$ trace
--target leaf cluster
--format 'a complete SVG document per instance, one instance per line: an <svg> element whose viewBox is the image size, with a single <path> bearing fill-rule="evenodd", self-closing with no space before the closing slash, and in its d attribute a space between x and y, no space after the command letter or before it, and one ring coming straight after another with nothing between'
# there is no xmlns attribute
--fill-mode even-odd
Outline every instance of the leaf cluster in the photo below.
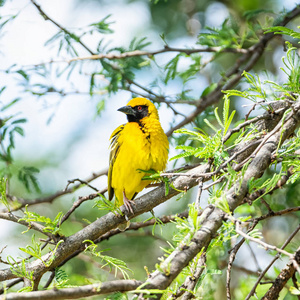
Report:
<svg viewBox="0 0 300 300"><path fill-rule="evenodd" d="M21 98L18 98L11 100L8 104L1 106L0 111L4 116L0 119L0 174L3 177L8 178L12 177L13 173L18 173L17 177L19 181L23 183L27 191L31 192L31 187L32 185L36 192L40 192L40 189L36 175L40 171L36 168L31 166L16 167L14 164L13 150L16 148L15 140L17 135L24 137L25 134L22 125L27 122L27 118L19 117L19 113L13 114L8 114L9 110L21 100ZM0 96L5 90L5 86L0 91ZM7 115L5 118L5 113Z"/></svg>
<svg viewBox="0 0 300 300"><path fill-rule="evenodd" d="M7 117L2 117L0 120L0 141L1 145L0 160L1 161L7 164L11 164L13 162L12 151L15 147L15 137L18 133L18 135L24 136L24 129L19 125L28 121L24 118L18 118L18 114L14 115L11 115ZM16 103L22 99L16 98L7 104L2 106L0 110L3 114L12 106L16 104ZM5 86L0 91L0 96L5 90ZM3 172L3 168L1 171Z"/></svg>
<svg viewBox="0 0 300 300"><path fill-rule="evenodd" d="M119 259L106 255L101 254L106 250L98 251L97 252L97 247L98 247L93 241L87 240L83 242L85 243L89 243L90 244L86 247L85 252L91 253L94 256L100 259L101 262L104 262L102 268L108 267L111 272L114 268L114 274L116 278L118 272L120 272L124 278L125 279L129 279L130 277L128 272L134 273L131 269L127 267L127 264L123 261Z"/></svg>
<svg viewBox="0 0 300 300"><path fill-rule="evenodd" d="M103 81L96 79L104 76L110 83L104 86L105 90L109 93L114 93L121 89L127 89L127 85L131 83L135 78L135 72L140 69L149 65L149 59L138 56L134 56L130 57L127 57L121 60L117 59L108 60L103 58L100 62L102 70L93 73L91 77L90 84L90 94L98 90L102 90ZM103 49L102 52L109 54L119 55L126 52L130 52L138 50L142 50L151 44L147 41L145 37L140 39L134 38L129 44L128 48L122 47L117 47L106 50Z"/></svg>
<svg viewBox="0 0 300 300"><path fill-rule="evenodd" d="M27 206L26 205L24 213L24 217L20 219L25 221L29 223L34 222L42 223L45 226L43 230L45 232L49 232L53 234L54 235L58 234L60 230L60 226L63 215L62 211L61 213L60 211L54 219L54 220L48 217L40 215L38 213L31 211L29 211Z"/></svg>
<svg viewBox="0 0 300 300"><path fill-rule="evenodd" d="M207 160L211 159L215 161L216 166L220 165L223 159L227 158L228 154L225 150L222 140L228 131L231 124L235 114L234 110L229 116L230 101L228 97L225 97L222 120L221 119L218 113L218 107L214 111L216 119L221 128L221 129L216 128L208 119L204 119L204 121L210 129L212 129L214 133L213 135L206 133L200 128L196 128L197 131L194 131L186 129L180 129L175 132L188 135L190 140L195 140L201 143L199 147L187 146L177 146L176 149L185 151L171 158L171 160L175 160L191 156L202 159Z"/></svg>

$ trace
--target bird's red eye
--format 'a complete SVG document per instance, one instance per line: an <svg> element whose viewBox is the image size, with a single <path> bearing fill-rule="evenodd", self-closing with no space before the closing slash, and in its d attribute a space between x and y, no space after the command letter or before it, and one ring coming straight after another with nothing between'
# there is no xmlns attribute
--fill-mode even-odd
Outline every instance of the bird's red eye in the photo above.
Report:
<svg viewBox="0 0 300 300"><path fill-rule="evenodd" d="M137 108L140 112L142 110L142 106L138 106Z"/></svg>

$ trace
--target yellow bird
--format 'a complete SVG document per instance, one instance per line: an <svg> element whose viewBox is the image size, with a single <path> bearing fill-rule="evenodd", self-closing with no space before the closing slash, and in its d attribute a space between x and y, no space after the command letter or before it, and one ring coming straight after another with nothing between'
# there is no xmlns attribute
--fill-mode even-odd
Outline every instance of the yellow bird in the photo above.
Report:
<svg viewBox="0 0 300 300"><path fill-rule="evenodd" d="M120 126L114 130L110 138L111 142L110 147L110 162L108 174L108 192L109 198L111 201L115 193L117 203L120 207L124 203L127 210L133 213L131 205L135 196L147 186L151 181L142 179L146 174L142 170L150 170L161 171L165 169L168 157L169 142L163 130L159 121L158 111L152 102L145 98L137 97L128 102L127 106L121 107L118 111L125 113L129 122Z"/></svg>

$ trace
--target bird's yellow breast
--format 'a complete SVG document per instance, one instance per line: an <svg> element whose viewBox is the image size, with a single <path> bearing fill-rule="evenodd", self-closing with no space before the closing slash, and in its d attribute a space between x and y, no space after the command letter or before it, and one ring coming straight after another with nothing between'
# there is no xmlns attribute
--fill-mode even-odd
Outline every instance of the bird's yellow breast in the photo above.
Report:
<svg viewBox="0 0 300 300"><path fill-rule="evenodd" d="M139 122L130 122L123 126L121 131L119 132L115 146L118 148L111 172L111 189L112 187L120 206L123 204L123 190L128 199L132 199L135 195L146 187L151 182L149 181L142 180L146 173L139 170L148 170L152 169L156 171L164 170L166 166L168 155L168 148L169 144L166 136L161 127L159 120L147 117ZM112 136L113 139L114 132Z"/></svg>

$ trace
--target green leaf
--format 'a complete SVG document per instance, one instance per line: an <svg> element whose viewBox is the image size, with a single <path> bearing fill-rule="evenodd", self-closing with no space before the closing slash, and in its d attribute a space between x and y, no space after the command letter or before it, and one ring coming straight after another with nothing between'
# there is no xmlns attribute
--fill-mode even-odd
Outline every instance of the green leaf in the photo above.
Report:
<svg viewBox="0 0 300 300"><path fill-rule="evenodd" d="M204 122L212 129L217 133L218 131L218 129L213 125L211 123L208 119L204 119Z"/></svg>
<svg viewBox="0 0 300 300"><path fill-rule="evenodd" d="M20 74L28 83L29 79L29 76L25 71L20 69L21 70L17 70L16 73Z"/></svg>
<svg viewBox="0 0 300 300"><path fill-rule="evenodd" d="M32 245L28 245L24 248L25 247L19 247L20 250L38 259L41 259L43 261L41 257L42 257L42 252L41 243L36 242L35 239L35 235L33 234L31 239Z"/></svg>
<svg viewBox="0 0 300 300"><path fill-rule="evenodd" d="M50 232L55 235L56 234L58 233L60 229L59 226L61 222L62 216L63 218L63 213L61 212L59 212L53 221L48 217L43 216L31 211L28 211L27 207L26 205L24 213L24 217L19 220L23 220L29 223L30 225L30 222L39 222L44 224L44 232Z"/></svg>
<svg viewBox="0 0 300 300"><path fill-rule="evenodd" d="M21 135L22 136L24 136L24 130L20 127L15 127L14 130L15 131Z"/></svg>
<svg viewBox="0 0 300 300"><path fill-rule="evenodd" d="M88 26L93 27L91 28L96 29L99 33L106 34L110 34L114 32L110 27L111 23L112 24L116 22L107 22L107 21L111 16L111 14L109 14L98 22L97 23L93 23Z"/></svg>
<svg viewBox="0 0 300 300"><path fill-rule="evenodd" d="M184 55L181 53L178 54L166 64L165 69L165 71L167 71L164 81L166 85L170 79L174 80L177 74L177 68L179 61L180 57Z"/></svg>
<svg viewBox="0 0 300 300"><path fill-rule="evenodd" d="M86 246L85 250L83 251L88 252L89 252L96 257L102 260L104 264L102 267L103 269L106 265L107 266L111 269L109 270L115 269L115 276L116 278L118 272L119 272L123 275L124 279L128 279L130 278L128 272L128 271L133 273L131 269L128 268L125 262L119 259L109 256L101 254L105 251L96 251L97 249L97 245L93 242L90 240L86 240L82 243L90 243L90 245Z"/></svg>
<svg viewBox="0 0 300 300"><path fill-rule="evenodd" d="M22 278L26 278L29 279L32 283L32 287L28 290L32 290L33 284L33 275L34 271L29 272L26 268L26 263L24 258L22 258L19 262L15 260L11 255L7 256L7 260L10 265L11 272L18 277Z"/></svg>
<svg viewBox="0 0 300 300"><path fill-rule="evenodd" d="M102 112L105 108L105 100L101 100L97 103L96 108L96 113L99 117L100 116Z"/></svg>
<svg viewBox="0 0 300 300"><path fill-rule="evenodd" d="M7 180L9 179L5 178L0 178L0 202L6 207L8 211L10 211L10 207L7 197L6 191L7 185Z"/></svg>
<svg viewBox="0 0 300 300"><path fill-rule="evenodd" d="M296 287L291 286L289 289L290 293L293 295L299 296L300 294L300 289L294 288Z"/></svg>
<svg viewBox="0 0 300 300"><path fill-rule="evenodd" d="M243 17L248 21L252 20L252 19L256 20L256 18L258 18L262 13L264 14L271 13L275 13L272 10L268 9L256 9L252 10L246 11L243 13Z"/></svg>
<svg viewBox="0 0 300 300"><path fill-rule="evenodd" d="M217 85L217 83L213 83L211 84L207 87L205 88L201 95L201 98L206 96L216 89Z"/></svg>
<svg viewBox="0 0 300 300"><path fill-rule="evenodd" d="M216 107L214 111L214 112L216 119L221 127L223 128L224 126L219 116L218 111L218 107Z"/></svg>
<svg viewBox="0 0 300 300"><path fill-rule="evenodd" d="M66 272L66 271L61 268L56 268L55 271L55 282L54 286L58 288L61 288L66 287L68 282L69 282L69 278Z"/></svg>
<svg viewBox="0 0 300 300"><path fill-rule="evenodd" d="M29 192L31 191L31 185L34 187L35 191L40 192L41 192L38 182L37 178L36 178L35 174L39 173L39 171L37 168L30 166L32 167L23 167L20 169L19 170L18 174L18 178L24 185Z"/></svg>
<svg viewBox="0 0 300 300"><path fill-rule="evenodd" d="M23 118L15 120L11 123L12 125L15 124L26 123L27 121L27 119Z"/></svg>
<svg viewBox="0 0 300 300"><path fill-rule="evenodd" d="M107 210L115 214L119 214L122 215L122 212L119 206L118 205L117 201L114 202L110 201L107 199L101 194L99 194L100 199L96 199L94 203L93 207L97 207L100 210Z"/></svg>
<svg viewBox="0 0 300 300"><path fill-rule="evenodd" d="M1 111L5 111L6 110L21 100L21 98L16 98L10 102L6 105L1 108ZM3 91L2 89L1 93Z"/></svg>
<svg viewBox="0 0 300 300"><path fill-rule="evenodd" d="M275 27L270 27L266 29L265 33L268 33L273 32L275 34L282 34L290 36L293 38L298 39L300 39L300 32L297 32L289 28L281 26L273 26ZM299 29L299 26L298 27Z"/></svg>
<svg viewBox="0 0 300 300"><path fill-rule="evenodd" d="M234 111L229 115L230 104L230 100L228 96L229 95L225 95L225 99L223 109L223 121L224 125L223 136L225 136L230 126L232 121L235 114L235 111Z"/></svg>

